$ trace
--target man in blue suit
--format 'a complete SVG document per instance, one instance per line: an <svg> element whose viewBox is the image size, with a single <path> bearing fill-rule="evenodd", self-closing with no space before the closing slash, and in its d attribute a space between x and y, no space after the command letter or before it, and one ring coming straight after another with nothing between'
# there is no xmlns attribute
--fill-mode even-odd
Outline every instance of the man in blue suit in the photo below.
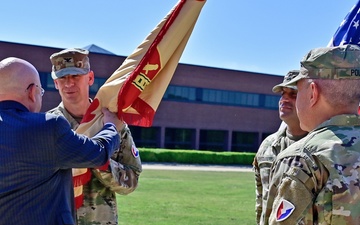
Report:
<svg viewBox="0 0 360 225"><path fill-rule="evenodd" d="M71 167L78 167L82 168L91 167L98 167L106 163L115 150L119 148L120 142L117 127L122 127L122 122L117 119L116 115L103 108L105 126L92 138L77 134L71 129L69 123L61 116L45 113L40 113L44 91L41 86L38 72L33 65L26 61L21 59L11 57L0 61L0 191L0 224L46 224L50 225L65 224L75 224L74 198Z"/></svg>

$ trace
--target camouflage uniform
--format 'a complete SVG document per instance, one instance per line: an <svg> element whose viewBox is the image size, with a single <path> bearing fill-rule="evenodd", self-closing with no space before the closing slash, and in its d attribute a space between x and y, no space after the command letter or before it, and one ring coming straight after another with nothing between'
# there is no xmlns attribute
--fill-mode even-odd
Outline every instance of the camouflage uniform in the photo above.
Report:
<svg viewBox="0 0 360 225"><path fill-rule="evenodd" d="M78 196L83 196L82 206L76 212L78 225L89 224L117 224L118 220L117 215L117 210L116 197L115 193L125 195L132 193L137 188L139 176L142 170L140 154L134 142L129 128L126 123L119 134L121 138L121 147L111 156L107 170L94 168L90 169L91 173L90 181L84 185L75 187L82 187L82 195L75 196L75 203ZM76 48L69 48L53 54L50 57L52 65L52 70L51 75L54 80L70 75L85 75L90 72L89 51L84 49ZM77 129L82 118L74 118L65 108L62 101L57 107L48 112L64 116L68 121L73 129Z"/></svg>
<svg viewBox="0 0 360 225"><path fill-rule="evenodd" d="M315 127L306 137L290 146L279 154L271 167L269 193L266 205L265 224L297 224L306 225L314 224L351 225L360 224L360 115L355 115L351 108L360 99L356 99L349 109L344 110L349 114L335 114L341 111L336 111L334 116L320 124L313 123ZM304 78L321 79L360 79L360 47L355 45L344 45L340 46L312 49L301 61L300 75L288 82L289 86ZM320 91L319 96L313 98L328 107L329 103L325 96L322 100ZM353 85L349 99L358 98L359 94ZM316 113L320 114L320 105L315 108ZM304 89L304 95L310 95L308 89ZM324 113L323 118L330 112L330 107ZM347 90L342 90L341 95L347 94ZM299 121L311 123L311 121L303 121ZM311 97L307 96L308 102Z"/></svg>
<svg viewBox="0 0 360 225"><path fill-rule="evenodd" d="M271 179L269 196L267 204L266 217L269 218L268 224L360 224L360 182L359 178L360 168L360 117L356 115L338 115L323 123L310 133L303 139L295 143L278 155L271 172ZM289 213L294 208L289 217L281 222L281 213L287 209ZM295 207L285 207L284 200L291 202Z"/></svg>
<svg viewBox="0 0 360 225"><path fill-rule="evenodd" d="M264 224L264 216L263 207L265 210L269 186L269 180L270 168L272 164L276 157L279 153L290 145L304 137L306 135L297 136L293 136L287 133L287 127L283 125L277 132L270 135L262 142L254 159L253 168L255 173L256 193L256 216L257 224Z"/></svg>
<svg viewBox="0 0 360 225"><path fill-rule="evenodd" d="M83 194L84 198L83 205L76 211L77 223L79 225L85 225L102 224L107 225L114 224L118 224L116 195L115 192L117 193L126 195L132 192L137 187L137 183L132 185L124 184L125 188L114 182L112 178L112 174L110 170L106 171L102 171L91 169L91 180L83 186ZM79 126L79 122L65 109L62 101L57 107L49 111L51 113L62 115L66 118L74 130ZM141 163L138 158L136 163L133 164L138 166L138 168L133 168L138 177L141 172ZM133 179L129 177L129 180L137 180L137 178ZM131 160L125 159L128 163ZM122 136L122 146L124 141Z"/></svg>
<svg viewBox="0 0 360 225"><path fill-rule="evenodd" d="M291 135L288 131L287 125L284 121L280 127L278 131L270 135L262 142L254 159L253 168L255 173L256 195L256 220L257 224L264 224L264 213L263 209L266 209L266 204L269 187L269 180L270 168L277 155L283 150L287 148L290 145L304 137L307 133L297 136ZM296 85L287 85L288 82L294 78L299 75L299 70L290 70L284 77L283 82L274 86L272 90L275 93L279 93L283 91L283 88L287 88L297 90Z"/></svg>
<svg viewBox="0 0 360 225"><path fill-rule="evenodd" d="M109 165L105 171L96 168L90 169L91 173L90 181L84 185L75 186L78 195L75 195L75 203L83 204L76 212L78 225L93 224L118 224L117 212L116 193L123 195L131 193L137 188L139 175L142 171L142 167L139 152L134 143L130 130L126 124L124 125L119 133L121 140L121 146L111 157L109 161ZM87 75L90 71L90 64L88 56L89 52L88 50L77 48L69 48L53 54L50 57L52 65L52 71L51 75L54 80L69 75ZM77 129L82 118L75 118L64 108L63 101L56 107L48 112L64 116L68 121L73 129ZM80 196L83 196L84 200L82 202ZM76 201L80 199L80 203Z"/></svg>

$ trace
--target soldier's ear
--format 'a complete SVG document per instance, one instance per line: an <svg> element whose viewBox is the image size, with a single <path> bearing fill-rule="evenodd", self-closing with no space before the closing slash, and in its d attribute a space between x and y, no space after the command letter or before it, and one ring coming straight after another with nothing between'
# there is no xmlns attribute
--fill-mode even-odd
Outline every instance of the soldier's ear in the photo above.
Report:
<svg viewBox="0 0 360 225"><path fill-rule="evenodd" d="M55 87L58 91L59 87L58 89L58 83L56 79L54 81Z"/></svg>
<svg viewBox="0 0 360 225"><path fill-rule="evenodd" d="M310 96L310 105L312 106L316 104L319 100L320 95L320 91L319 87L315 82L311 82L309 86Z"/></svg>
<svg viewBox="0 0 360 225"><path fill-rule="evenodd" d="M94 81L94 73L95 72L91 71L88 73L89 81L88 82L89 86L93 85Z"/></svg>

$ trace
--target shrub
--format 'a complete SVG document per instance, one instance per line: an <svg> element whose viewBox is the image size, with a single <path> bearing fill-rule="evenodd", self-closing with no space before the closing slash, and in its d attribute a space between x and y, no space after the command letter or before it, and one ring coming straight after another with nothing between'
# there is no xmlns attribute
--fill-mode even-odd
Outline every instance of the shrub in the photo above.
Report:
<svg viewBox="0 0 360 225"><path fill-rule="evenodd" d="M218 152L195 150L184 150L162 149L139 148L142 162L148 162L171 163L198 164L207 164L230 165L250 165L252 164L255 153L241 152Z"/></svg>

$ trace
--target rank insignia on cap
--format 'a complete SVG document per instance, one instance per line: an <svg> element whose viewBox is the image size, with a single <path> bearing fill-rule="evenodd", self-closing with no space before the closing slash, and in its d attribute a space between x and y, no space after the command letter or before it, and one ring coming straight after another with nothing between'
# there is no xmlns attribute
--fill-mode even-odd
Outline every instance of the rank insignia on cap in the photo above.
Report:
<svg viewBox="0 0 360 225"><path fill-rule="evenodd" d="M284 199L283 199L278 207L276 211L277 213L276 217L276 221L283 221L289 217L295 209L295 206L290 202Z"/></svg>

